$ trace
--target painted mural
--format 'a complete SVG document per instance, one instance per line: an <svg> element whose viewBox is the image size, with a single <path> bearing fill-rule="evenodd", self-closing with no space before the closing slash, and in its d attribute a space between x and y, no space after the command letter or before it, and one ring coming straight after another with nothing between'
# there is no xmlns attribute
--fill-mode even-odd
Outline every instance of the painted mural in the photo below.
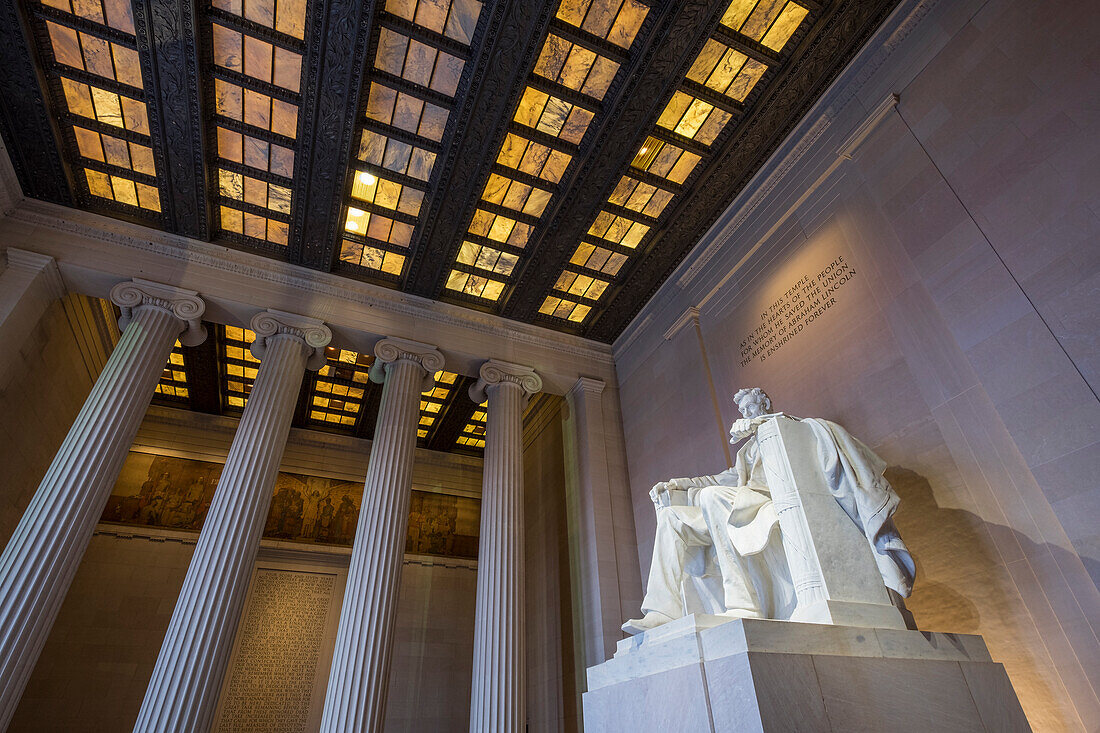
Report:
<svg viewBox="0 0 1100 733"><path fill-rule="evenodd" d="M102 516L102 521L144 526L199 531L218 485L222 464L177 457L130 452ZM279 472L264 530L264 537L300 542L350 546L355 536L363 489L363 483ZM467 497L414 490L411 497L406 552L476 559L480 514L480 501Z"/></svg>

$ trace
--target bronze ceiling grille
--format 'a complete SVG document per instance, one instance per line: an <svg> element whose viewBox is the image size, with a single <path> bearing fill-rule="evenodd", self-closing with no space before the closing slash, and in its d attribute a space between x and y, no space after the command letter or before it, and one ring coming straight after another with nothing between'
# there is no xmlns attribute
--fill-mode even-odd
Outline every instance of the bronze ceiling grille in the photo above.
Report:
<svg viewBox="0 0 1100 733"><path fill-rule="evenodd" d="M527 322L610 342L618 335L897 3L893 0L213 0L6 0L0 11L0 128L26 194ZM420 438L428 444L456 444L476 407L452 393ZM199 370L185 386L187 398L209 412L215 374ZM351 425L342 412L338 427L363 435L363 407ZM184 368L198 357L183 349Z"/></svg>

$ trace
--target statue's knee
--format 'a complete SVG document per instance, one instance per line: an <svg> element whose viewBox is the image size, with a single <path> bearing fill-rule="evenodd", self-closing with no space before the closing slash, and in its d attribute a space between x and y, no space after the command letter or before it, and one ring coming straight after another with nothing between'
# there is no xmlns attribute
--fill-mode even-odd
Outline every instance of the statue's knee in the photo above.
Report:
<svg viewBox="0 0 1100 733"><path fill-rule="evenodd" d="M722 494L721 496L722 487L716 486L708 486L701 489L696 496L696 503L705 510L720 505L722 501Z"/></svg>

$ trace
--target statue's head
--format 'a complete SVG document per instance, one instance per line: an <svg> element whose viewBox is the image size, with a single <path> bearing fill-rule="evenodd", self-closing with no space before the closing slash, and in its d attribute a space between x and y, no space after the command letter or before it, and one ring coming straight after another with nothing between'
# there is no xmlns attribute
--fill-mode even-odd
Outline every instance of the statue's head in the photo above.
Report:
<svg viewBox="0 0 1100 733"><path fill-rule="evenodd" d="M749 419L770 413L772 407L770 398L760 387L740 389L734 396L734 400L742 416Z"/></svg>

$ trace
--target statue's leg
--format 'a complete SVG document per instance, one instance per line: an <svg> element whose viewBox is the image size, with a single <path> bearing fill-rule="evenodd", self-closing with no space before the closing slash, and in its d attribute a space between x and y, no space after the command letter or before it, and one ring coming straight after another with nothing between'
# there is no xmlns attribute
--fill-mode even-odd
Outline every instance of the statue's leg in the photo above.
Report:
<svg viewBox="0 0 1100 733"><path fill-rule="evenodd" d="M727 614L750 617L763 617L766 613L752 578L754 567L754 559L740 555L733 544L729 531L729 522L733 513L737 490L729 487L713 486L703 489L696 498L710 533L722 578Z"/></svg>
<svg viewBox="0 0 1100 733"><path fill-rule="evenodd" d="M698 551L691 548L710 545L710 538L702 512L695 506L662 507L657 513L657 528L647 590L642 606L643 613L654 611L677 619L684 614L680 590L689 553Z"/></svg>

